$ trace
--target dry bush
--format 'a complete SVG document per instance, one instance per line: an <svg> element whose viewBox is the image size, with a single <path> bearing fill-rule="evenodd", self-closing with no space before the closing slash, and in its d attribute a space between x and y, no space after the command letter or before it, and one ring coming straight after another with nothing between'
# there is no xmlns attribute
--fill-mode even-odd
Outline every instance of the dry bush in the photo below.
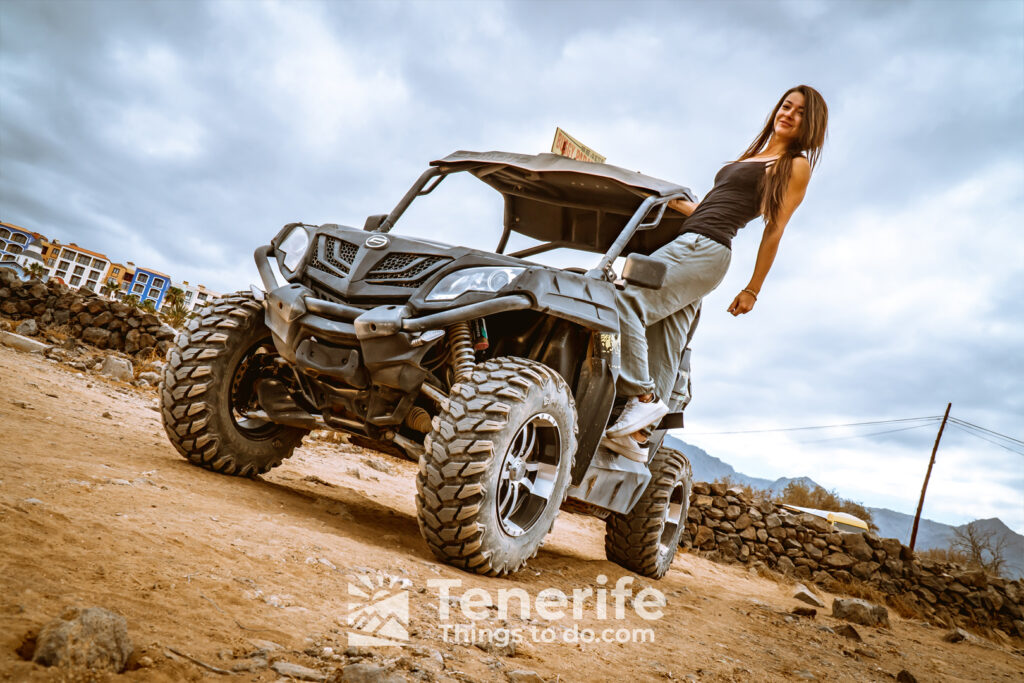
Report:
<svg viewBox="0 0 1024 683"><path fill-rule="evenodd" d="M729 476L725 476L716 479L713 483L722 484L728 488L739 487L749 499L753 501L764 500L771 500L772 496L770 491L763 489L757 489L749 485L735 481Z"/></svg>
<svg viewBox="0 0 1024 683"><path fill-rule="evenodd" d="M835 491L829 491L819 486L811 487L801 481L791 481L775 500L776 503L784 503L800 507L805 507L830 511L841 511L853 515L866 522L871 530L877 531L877 527L874 523L870 512L862 504L839 497Z"/></svg>
<svg viewBox="0 0 1024 683"><path fill-rule="evenodd" d="M968 562L968 558L966 554L952 549L935 548L925 550L915 551L915 555L920 559L934 562L953 563L966 566Z"/></svg>
<svg viewBox="0 0 1024 683"><path fill-rule="evenodd" d="M158 354L155 347L138 353L133 363L134 367L134 378L137 379L140 374L144 372L161 372L162 368L158 363L164 363L164 358Z"/></svg>
<svg viewBox="0 0 1024 683"><path fill-rule="evenodd" d="M886 604L896 612L901 617L907 619L922 619L924 616L915 604L906 599L901 595L886 595L885 600Z"/></svg>
<svg viewBox="0 0 1024 683"><path fill-rule="evenodd" d="M851 582L847 581L836 581L832 588L834 588L833 592L870 601L876 603L881 603L885 601L886 596L877 589L868 584L856 580Z"/></svg>

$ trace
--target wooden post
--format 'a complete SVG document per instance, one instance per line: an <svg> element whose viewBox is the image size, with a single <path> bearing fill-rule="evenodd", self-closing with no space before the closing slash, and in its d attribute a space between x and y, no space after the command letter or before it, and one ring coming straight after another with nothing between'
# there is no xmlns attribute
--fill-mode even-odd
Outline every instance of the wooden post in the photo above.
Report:
<svg viewBox="0 0 1024 683"><path fill-rule="evenodd" d="M951 409L951 402L947 406L933 448L923 485L922 490L913 525L909 548L913 551L915 546L917 534L925 497L926 490L941 437Z"/></svg>

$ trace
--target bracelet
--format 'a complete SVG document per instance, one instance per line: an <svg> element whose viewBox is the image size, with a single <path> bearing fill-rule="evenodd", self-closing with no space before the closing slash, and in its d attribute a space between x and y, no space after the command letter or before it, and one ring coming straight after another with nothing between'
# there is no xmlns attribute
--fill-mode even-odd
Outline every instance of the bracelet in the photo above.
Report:
<svg viewBox="0 0 1024 683"><path fill-rule="evenodd" d="M758 295L757 297L757 293L748 288L746 288L740 291L745 292L749 294L757 301Z"/></svg>

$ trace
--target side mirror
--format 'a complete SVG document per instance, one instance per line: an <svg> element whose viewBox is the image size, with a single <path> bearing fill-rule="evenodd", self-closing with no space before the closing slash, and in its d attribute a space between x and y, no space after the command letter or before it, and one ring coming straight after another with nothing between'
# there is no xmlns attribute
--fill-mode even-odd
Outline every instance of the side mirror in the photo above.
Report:
<svg viewBox="0 0 1024 683"><path fill-rule="evenodd" d="M372 215L368 216L364 224L364 230L372 232L374 231L378 231L381 225L389 215L387 214L380 214L378 215Z"/></svg>
<svg viewBox="0 0 1024 683"><path fill-rule="evenodd" d="M663 286L667 271L667 264L651 257L635 253L629 255L626 260L622 275L623 279L630 284L651 289L659 289Z"/></svg>

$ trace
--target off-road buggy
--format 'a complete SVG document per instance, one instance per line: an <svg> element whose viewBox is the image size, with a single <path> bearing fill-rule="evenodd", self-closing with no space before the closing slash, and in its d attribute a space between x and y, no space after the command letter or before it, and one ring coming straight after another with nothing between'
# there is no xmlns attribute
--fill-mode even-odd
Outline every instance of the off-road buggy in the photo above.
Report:
<svg viewBox="0 0 1024 683"><path fill-rule="evenodd" d="M667 428L681 425L681 411L689 399L687 352L669 402L674 409L653 432L646 466L598 446L614 409L620 350L613 261L625 252L624 281L640 286L660 288L665 266L645 255L678 235L684 216L665 209L671 198L694 199L687 188L609 165L576 161L554 155L458 152L431 164L389 214L368 217L363 229L334 225L288 224L254 255L264 287L216 299L191 321L170 350L162 386L162 412L166 431L177 450L193 464L221 473L245 476L263 474L288 457L311 429L330 429L348 433L353 443L405 456L419 463L416 498L419 526L427 545L441 560L479 574L498 575L519 570L538 550L561 508L605 518L607 558L642 575L661 578L673 559L686 516L691 486L690 465L681 453L660 446ZM447 175L468 171L504 196L504 228L494 253L394 235L390 231L414 199L431 192ZM595 269L557 269L527 261L529 256L562 247L605 254ZM540 243L505 255L512 231ZM269 259L274 258L285 283L279 282Z"/></svg>

